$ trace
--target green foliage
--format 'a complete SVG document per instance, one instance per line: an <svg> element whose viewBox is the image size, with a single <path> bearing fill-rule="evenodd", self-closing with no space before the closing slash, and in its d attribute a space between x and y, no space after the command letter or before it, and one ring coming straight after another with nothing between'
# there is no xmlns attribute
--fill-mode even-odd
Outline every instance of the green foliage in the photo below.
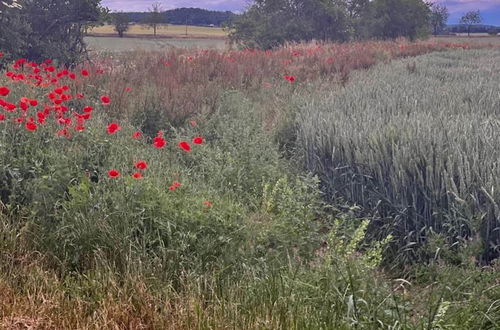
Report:
<svg viewBox="0 0 500 330"><path fill-rule="evenodd" d="M230 37L232 41L250 47L258 47L266 49L278 46L290 41L294 42L315 40L328 40L345 41L350 38L351 28L347 10L345 6L334 1L323 0L311 1L296 0L292 1L280 0L258 0L242 15L233 21Z"/></svg>
<svg viewBox="0 0 500 330"><path fill-rule="evenodd" d="M128 14L126 13L116 13L112 15L113 23L115 31L119 34L120 37L123 37L124 34L129 28L130 19Z"/></svg>
<svg viewBox="0 0 500 330"><path fill-rule="evenodd" d="M433 4L431 8L431 17L430 19L433 32L434 35L437 35L441 33L445 30L449 16L449 12L446 6L438 4Z"/></svg>
<svg viewBox="0 0 500 330"><path fill-rule="evenodd" d="M231 40L236 43L248 47L258 47L266 49L279 46L287 42L296 42L313 40L334 41L345 41L350 39L371 38L384 39L402 37L406 37L412 40L428 35L430 11L430 5L422 0L378 0L370 2L365 0L310 0L306 1L300 0L289 1L285 0L258 0L243 14L232 22L230 36Z"/></svg>
<svg viewBox="0 0 500 330"><path fill-rule="evenodd" d="M0 49L7 51L11 58L20 57L25 57L30 60L41 62L47 58L51 58L65 65L70 65L80 60L85 51L85 45L83 41L83 30L88 22L97 21L99 17L99 6L100 0L69 1L61 0L19 0L19 8L11 8L3 9L4 3L0 3L2 10L0 14Z"/></svg>
<svg viewBox="0 0 500 330"><path fill-rule="evenodd" d="M428 4L422 0L373 0L369 5L363 16L361 31L363 37L371 38L390 39L401 37L406 37L412 40L427 36L429 32L429 18L432 14Z"/></svg>

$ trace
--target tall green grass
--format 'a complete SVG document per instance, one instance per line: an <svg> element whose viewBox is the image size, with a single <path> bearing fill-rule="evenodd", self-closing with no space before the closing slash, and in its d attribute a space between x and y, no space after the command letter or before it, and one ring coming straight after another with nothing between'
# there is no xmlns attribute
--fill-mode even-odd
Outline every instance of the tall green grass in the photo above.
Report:
<svg viewBox="0 0 500 330"><path fill-rule="evenodd" d="M320 175L324 191L331 197L341 197L358 204L376 216L372 229L381 228L399 238L398 250L394 252L402 265L409 261L426 260L435 256L427 255L419 248L434 235L444 235L446 244L473 245L472 241L483 243L479 261L486 262L498 257L500 250L500 130L499 66L500 50L475 50L435 53L378 66L367 73L357 73L345 88L334 88L333 92L315 94L301 110L297 119L299 145L304 157L307 169Z"/></svg>

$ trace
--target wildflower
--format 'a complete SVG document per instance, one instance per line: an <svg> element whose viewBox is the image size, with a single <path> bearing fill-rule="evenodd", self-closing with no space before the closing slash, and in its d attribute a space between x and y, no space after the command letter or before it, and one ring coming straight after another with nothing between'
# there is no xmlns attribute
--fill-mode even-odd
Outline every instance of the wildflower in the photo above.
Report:
<svg viewBox="0 0 500 330"><path fill-rule="evenodd" d="M85 130L85 127L82 125L77 125L75 128L75 130L81 132Z"/></svg>
<svg viewBox="0 0 500 330"><path fill-rule="evenodd" d="M110 98L107 96L102 96L101 99L103 105L109 105L110 103Z"/></svg>
<svg viewBox="0 0 500 330"><path fill-rule="evenodd" d="M208 208L212 207L213 205L213 203L209 201L204 201L202 204L206 206Z"/></svg>
<svg viewBox="0 0 500 330"><path fill-rule="evenodd" d="M68 75L70 79L74 80L75 78L76 80L76 74L74 73L69 73L69 75Z"/></svg>
<svg viewBox="0 0 500 330"><path fill-rule="evenodd" d="M10 91L6 86L2 86L1 88L0 86L0 96L7 96L10 92Z"/></svg>
<svg viewBox="0 0 500 330"><path fill-rule="evenodd" d="M86 106L83 108L83 112L87 113L91 113L93 111L93 107L91 106Z"/></svg>
<svg viewBox="0 0 500 330"><path fill-rule="evenodd" d="M30 105L34 107L38 105L38 101L34 99L35 100L31 100L29 101Z"/></svg>
<svg viewBox="0 0 500 330"><path fill-rule="evenodd" d="M191 151L191 147L188 142L184 141L181 141L178 145L179 147L187 152L190 152Z"/></svg>
<svg viewBox="0 0 500 330"><path fill-rule="evenodd" d="M146 162L144 161L139 161L135 163L135 168L140 169L138 170L143 170L147 169L148 166Z"/></svg>
<svg viewBox="0 0 500 330"><path fill-rule="evenodd" d="M296 77L292 75L287 75L283 78L286 80L290 82L290 83L294 83L296 81Z"/></svg>
<svg viewBox="0 0 500 330"><path fill-rule="evenodd" d="M181 183L176 181L175 180L169 188L170 191L173 191L180 187L181 187Z"/></svg>
<svg viewBox="0 0 500 330"><path fill-rule="evenodd" d="M4 121L6 117L5 116L4 114L0 113L0 122Z"/></svg>
<svg viewBox="0 0 500 330"><path fill-rule="evenodd" d="M58 130L56 133L57 136L64 136L69 137L69 132L66 128L64 129Z"/></svg>
<svg viewBox="0 0 500 330"><path fill-rule="evenodd" d="M191 119L190 124L192 127L196 127L197 126L197 122L193 120L192 121Z"/></svg>
<svg viewBox="0 0 500 330"><path fill-rule="evenodd" d="M203 142L203 137L198 136L198 137L193 138L193 144L197 145L201 145Z"/></svg>
<svg viewBox="0 0 500 330"><path fill-rule="evenodd" d="M136 179L142 179L143 177L142 173L138 172L136 172L132 174L132 177Z"/></svg>
<svg viewBox="0 0 500 330"><path fill-rule="evenodd" d="M139 131L135 131L137 132L134 132L132 136L134 139L138 139L142 137L142 133Z"/></svg>
<svg viewBox="0 0 500 330"><path fill-rule="evenodd" d="M120 176L120 172L114 169L108 171L108 176L111 178L116 178Z"/></svg>
<svg viewBox="0 0 500 330"><path fill-rule="evenodd" d="M116 123L112 123L108 125L107 130L108 134L113 134L120 130L122 128Z"/></svg>
<svg viewBox="0 0 500 330"><path fill-rule="evenodd" d="M29 131L36 131L38 126L34 123L35 122L30 121L25 124L25 128Z"/></svg>
<svg viewBox="0 0 500 330"><path fill-rule="evenodd" d="M164 138L163 138L159 136L153 139L153 144L156 148L160 149L164 147L167 143Z"/></svg>
<svg viewBox="0 0 500 330"><path fill-rule="evenodd" d="M83 69L82 71L81 69L81 75L86 77L89 76L89 72L87 70Z"/></svg>

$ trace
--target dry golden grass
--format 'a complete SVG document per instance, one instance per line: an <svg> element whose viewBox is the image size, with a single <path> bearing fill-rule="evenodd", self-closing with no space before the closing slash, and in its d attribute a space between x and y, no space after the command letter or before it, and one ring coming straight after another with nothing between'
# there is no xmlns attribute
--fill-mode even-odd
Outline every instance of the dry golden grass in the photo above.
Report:
<svg viewBox="0 0 500 330"><path fill-rule="evenodd" d="M217 27L187 26L187 36L186 33L186 25L159 25L157 31L157 36L166 37L195 37L226 38L228 34L221 28ZM142 36L153 35L153 30L150 26L138 24L130 26L129 30L125 34L125 36ZM113 25L105 25L103 26L95 27L88 32L91 34L106 35L110 34L117 35Z"/></svg>

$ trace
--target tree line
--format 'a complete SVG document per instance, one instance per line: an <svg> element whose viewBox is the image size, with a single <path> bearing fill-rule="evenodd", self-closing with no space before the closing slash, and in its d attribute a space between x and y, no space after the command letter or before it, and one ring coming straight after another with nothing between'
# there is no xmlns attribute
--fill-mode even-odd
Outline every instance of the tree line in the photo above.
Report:
<svg viewBox="0 0 500 330"><path fill-rule="evenodd" d="M219 27L237 16L237 15L229 11L214 11L196 8L176 8L178 9L167 10L162 13L161 17L162 21L161 23L165 23L179 25L187 24L191 25L206 26L214 25ZM130 12L125 14L127 14L130 22L139 23L143 23L148 21L149 12Z"/></svg>
<svg viewBox="0 0 500 330"><path fill-rule="evenodd" d="M246 12L232 21L230 37L233 42L248 47L272 48L287 42L294 42L314 40L343 42L351 40L374 39L390 39L403 37L413 40L446 32L449 11L445 6L428 1L420 0L255 0ZM471 32L474 26L481 23L481 17L479 11L472 11L462 16L461 23L467 31Z"/></svg>

